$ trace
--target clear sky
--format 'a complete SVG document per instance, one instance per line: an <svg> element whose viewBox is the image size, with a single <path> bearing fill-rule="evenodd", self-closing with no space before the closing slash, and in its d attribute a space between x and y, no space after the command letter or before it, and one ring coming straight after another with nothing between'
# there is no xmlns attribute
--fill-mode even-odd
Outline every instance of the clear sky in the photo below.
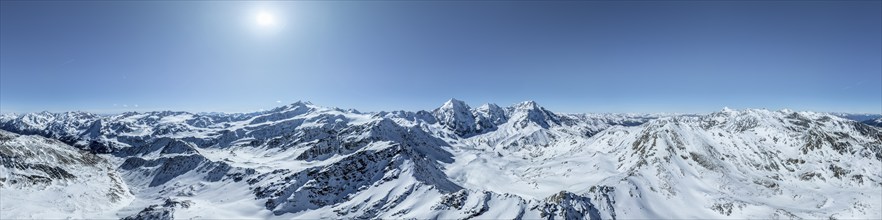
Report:
<svg viewBox="0 0 882 220"><path fill-rule="evenodd" d="M266 2L244 1L2 1L0 9L0 112L16 112L81 110L107 113L127 111L170 110L243 112L266 109L304 99L320 105L369 111L433 109L452 97L476 106L490 101L504 106L531 99L552 110L562 112L711 112L724 107L882 113L882 1L734 1L524 2L491 1L487 2L319 1Z"/></svg>

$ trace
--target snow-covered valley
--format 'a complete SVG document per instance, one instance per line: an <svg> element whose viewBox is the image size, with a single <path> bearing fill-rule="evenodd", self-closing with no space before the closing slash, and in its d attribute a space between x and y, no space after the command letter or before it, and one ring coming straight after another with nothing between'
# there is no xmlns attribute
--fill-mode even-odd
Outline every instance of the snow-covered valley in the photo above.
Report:
<svg viewBox="0 0 882 220"><path fill-rule="evenodd" d="M659 114L559 114L530 101L502 107L490 103L474 108L453 98L433 111L399 111L366 113L299 102L266 111L237 114L197 114L185 112L134 112L105 116L82 112L10 114L0 116L0 219L42 218L215 219L367 218L468 219L770 219L882 219L882 130L876 120L857 121L835 114L762 109L724 110L704 115Z"/></svg>

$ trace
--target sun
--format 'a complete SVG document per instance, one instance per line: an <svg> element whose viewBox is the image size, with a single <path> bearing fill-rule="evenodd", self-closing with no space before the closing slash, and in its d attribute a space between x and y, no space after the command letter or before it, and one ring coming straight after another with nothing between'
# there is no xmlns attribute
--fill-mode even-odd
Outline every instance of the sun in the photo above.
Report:
<svg viewBox="0 0 882 220"><path fill-rule="evenodd" d="M259 26L265 26L263 27L269 26L273 26L275 23L275 19L273 15L267 12L259 12L256 17L256 21Z"/></svg>

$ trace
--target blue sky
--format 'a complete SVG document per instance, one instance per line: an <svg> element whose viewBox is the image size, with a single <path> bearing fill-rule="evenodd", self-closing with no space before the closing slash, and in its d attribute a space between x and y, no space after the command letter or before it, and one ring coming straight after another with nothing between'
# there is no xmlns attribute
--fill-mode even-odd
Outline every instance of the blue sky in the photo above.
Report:
<svg viewBox="0 0 882 220"><path fill-rule="evenodd" d="M299 100L308 100L319 105L359 109L364 111L433 109L451 97L464 100L474 106L488 102L506 105L531 99L556 112L711 112L727 107L882 113L882 1L736 2L732 1L530 2L405 2L399 1L365 2L144 1L130 2L90 1L3 1L0 6L0 112L16 112L81 110L107 113L129 111L170 110L244 112L270 108ZM255 19L261 13L272 15L273 24L261 27Z"/></svg>

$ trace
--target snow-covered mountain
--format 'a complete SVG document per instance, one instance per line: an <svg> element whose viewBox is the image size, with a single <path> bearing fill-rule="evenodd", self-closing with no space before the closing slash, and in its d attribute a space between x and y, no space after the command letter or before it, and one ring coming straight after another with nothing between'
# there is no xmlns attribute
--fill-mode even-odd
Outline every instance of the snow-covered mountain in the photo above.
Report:
<svg viewBox="0 0 882 220"><path fill-rule="evenodd" d="M76 218L95 218L111 216L121 207L134 199L117 169L117 165L102 157L89 152L79 150L56 140L32 135L20 135L0 130L0 211L3 219L21 218L56 219L71 217Z"/></svg>
<svg viewBox="0 0 882 220"><path fill-rule="evenodd" d="M882 118L882 114L872 114L866 113L862 114L846 113L840 113L836 112L834 113L829 113L831 114L840 117L856 121L863 121L872 120L880 118Z"/></svg>
<svg viewBox="0 0 882 220"><path fill-rule="evenodd" d="M863 121L863 123L874 126L878 127L882 127L882 117L874 119L872 119Z"/></svg>
<svg viewBox="0 0 882 220"><path fill-rule="evenodd" d="M828 113L728 109L705 115L639 114L558 114L530 101L502 107L490 103L474 108L453 98L432 111L365 113L299 102L266 111L240 114L169 112L132 112L108 116L79 112L57 113L45 112L0 116L0 147L0 218L120 218L133 219L330 218L559 219L710 218L882 218L882 129Z"/></svg>

